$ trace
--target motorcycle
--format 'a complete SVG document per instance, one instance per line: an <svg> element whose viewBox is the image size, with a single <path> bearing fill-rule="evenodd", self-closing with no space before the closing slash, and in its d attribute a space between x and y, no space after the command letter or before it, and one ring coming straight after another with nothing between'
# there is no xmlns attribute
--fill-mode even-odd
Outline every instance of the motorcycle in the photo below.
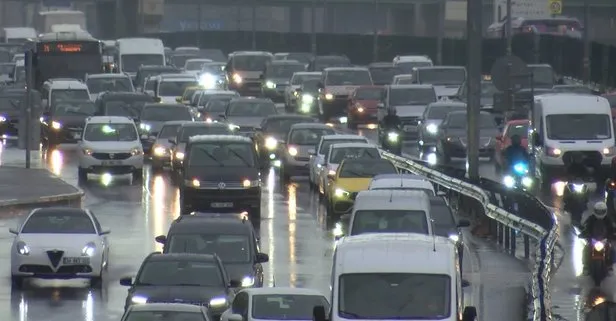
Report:
<svg viewBox="0 0 616 321"><path fill-rule="evenodd" d="M591 247L590 252L589 270L591 278L592 278L596 286L600 285L602 280L608 275L609 269L612 261L611 257L611 244L607 238L598 239L592 238L589 243Z"/></svg>
<svg viewBox="0 0 616 321"><path fill-rule="evenodd" d="M524 190L530 190L533 185L533 179L529 175L529 171L528 164L522 162L518 162L513 165L509 171L510 172L503 177L503 184L508 188L521 188Z"/></svg>
<svg viewBox="0 0 616 321"><path fill-rule="evenodd" d="M579 223L581 220L583 212L587 209L587 204L589 200L588 187L585 182L579 179L567 182L563 193L563 209L571 214L572 220Z"/></svg>
<svg viewBox="0 0 616 321"><path fill-rule="evenodd" d="M400 156L402 153L402 148L403 138L399 129L389 130L385 133L385 138L382 142L382 147L389 152Z"/></svg>

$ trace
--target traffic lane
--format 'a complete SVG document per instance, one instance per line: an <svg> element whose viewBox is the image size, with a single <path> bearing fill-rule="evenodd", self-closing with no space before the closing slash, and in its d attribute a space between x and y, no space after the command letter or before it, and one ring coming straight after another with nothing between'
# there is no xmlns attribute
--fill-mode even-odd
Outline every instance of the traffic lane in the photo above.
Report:
<svg viewBox="0 0 616 321"><path fill-rule="evenodd" d="M161 250L161 246L152 241L155 236L166 233L171 222L179 213L179 191L164 174L154 176L146 169L143 185L131 185L130 178L123 179L118 176L106 185L94 176L87 185L80 186L86 193L85 205L97 215L102 226L111 230L110 239L111 253L109 270L102 290L88 290L84 281L35 281L23 291L11 292L9 272L1 281L0 300L7 302L0 305L0 320L118 320L121 315L127 288L119 286L120 277L135 275L143 258L152 251ZM316 216L297 202L308 197L304 191L298 190L292 185L282 188L277 185L279 181L272 170L266 177L262 203L262 221L260 225L261 251L270 254L270 262L265 265L266 286L274 285L316 288L328 292L333 239L330 232L324 231L317 223ZM49 159L48 166L68 181L76 183L77 179L76 156L72 151L60 151L58 155ZM6 229L17 224L24 216L1 220L0 225L4 227L0 233L0 257L9 263L12 238ZM52 164L53 159L62 160L62 164ZM281 192L285 189L285 197Z"/></svg>

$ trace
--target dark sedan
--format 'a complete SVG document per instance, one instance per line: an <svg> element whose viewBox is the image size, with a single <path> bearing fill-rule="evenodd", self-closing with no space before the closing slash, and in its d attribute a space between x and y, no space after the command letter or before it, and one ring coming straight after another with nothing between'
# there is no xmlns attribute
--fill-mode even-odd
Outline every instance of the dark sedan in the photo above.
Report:
<svg viewBox="0 0 616 321"><path fill-rule="evenodd" d="M456 111L448 114L439 127L439 132L437 141L436 152L437 156L442 159L444 163L448 163L454 157L465 158L467 154L468 139L467 138L467 127L468 123L466 111ZM494 154L494 150L496 142L494 138L499 132L493 115L486 112L481 112L477 121L479 128L479 157L485 157L492 158Z"/></svg>

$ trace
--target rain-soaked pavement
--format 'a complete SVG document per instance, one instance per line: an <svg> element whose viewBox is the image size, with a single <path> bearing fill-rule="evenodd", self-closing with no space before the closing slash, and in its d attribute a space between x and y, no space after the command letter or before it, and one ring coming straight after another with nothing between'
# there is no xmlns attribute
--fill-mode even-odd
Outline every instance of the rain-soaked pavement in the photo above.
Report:
<svg viewBox="0 0 616 321"><path fill-rule="evenodd" d="M159 248L153 240L156 235L165 234L171 222L179 213L179 193L165 174L152 175L148 168L142 185L131 184L130 179L114 178L110 183L94 179L82 187L86 194L84 205L96 214L104 227L111 229L111 251L110 268L102 290L89 290L83 283L70 281L41 283L37 282L23 291L11 291L8 263L11 240L8 228L15 225L22 217L0 211L0 261L5 262L0 287L0 320L33 320L59 321L72 320L95 321L119 320L127 289L119 285L119 278L136 273L143 257ZM324 209L309 189L305 178L299 178L287 186L279 186L273 170L267 176L263 199L262 220L260 228L262 251L270 255L270 262L265 265L266 286L272 285L316 288L328 294L333 244L333 235L323 222ZM465 277L472 284L464 290L466 304L477 306L482 320L516 321L522 319L523 291L529 276L523 263L495 250L493 245L467 235L467 246L464 265ZM47 160L41 160L42 164L69 182L77 185L77 169L74 149L53 152ZM2 155L4 163L19 163L22 153L7 148ZM371 130L363 130L363 135L374 136Z"/></svg>

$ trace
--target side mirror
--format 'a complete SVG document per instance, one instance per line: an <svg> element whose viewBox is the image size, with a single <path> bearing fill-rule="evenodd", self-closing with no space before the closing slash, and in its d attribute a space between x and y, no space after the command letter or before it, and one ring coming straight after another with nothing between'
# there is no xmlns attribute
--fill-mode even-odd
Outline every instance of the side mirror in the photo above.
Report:
<svg viewBox="0 0 616 321"><path fill-rule="evenodd" d="M232 288L236 288L241 286L241 282L237 280L230 280L229 285Z"/></svg>
<svg viewBox="0 0 616 321"><path fill-rule="evenodd" d="M503 136L499 134L498 136L497 134L496 138L495 136L496 140L501 141L503 137Z"/></svg>
<svg viewBox="0 0 616 321"><path fill-rule="evenodd" d="M162 98L160 97L156 96L153 98L156 103L160 103L162 100Z"/></svg>
<svg viewBox="0 0 616 321"><path fill-rule="evenodd" d="M17 235L18 233L18 231L14 228L9 228L9 233Z"/></svg>
<svg viewBox="0 0 616 321"><path fill-rule="evenodd" d="M475 307L473 306L468 306L464 308L462 316L462 321L475 321L477 317L477 311Z"/></svg>
<svg viewBox="0 0 616 321"><path fill-rule="evenodd" d="M256 256L256 262L254 263L265 263L269 261L269 256L267 254L263 253L257 253Z"/></svg>
<svg viewBox="0 0 616 321"><path fill-rule="evenodd" d="M99 235L106 235L110 234L111 231L109 230L104 230L100 232Z"/></svg>
<svg viewBox="0 0 616 321"><path fill-rule="evenodd" d="M318 305L313 307L313 321L326 321L326 314L325 307L321 305Z"/></svg>
<svg viewBox="0 0 616 321"><path fill-rule="evenodd" d="M167 240L165 235L160 235L155 237L155 241L160 244L166 244L166 240Z"/></svg>
<svg viewBox="0 0 616 321"><path fill-rule="evenodd" d="M176 141L175 138L170 138L169 137L168 142L174 145L176 145Z"/></svg>
<svg viewBox="0 0 616 321"><path fill-rule="evenodd" d="M243 317L239 314L229 314L227 318L228 321L244 321Z"/></svg>
<svg viewBox="0 0 616 321"><path fill-rule="evenodd" d="M315 156L316 155L316 151L313 149L312 149L308 151L308 154L312 156Z"/></svg>
<svg viewBox="0 0 616 321"><path fill-rule="evenodd" d="M182 97L176 97L175 101L176 99L176 102L181 103L182 103Z"/></svg>
<svg viewBox="0 0 616 321"><path fill-rule="evenodd" d="M120 279L120 285L125 286L132 286L133 284L132 277L124 277Z"/></svg>
<svg viewBox="0 0 616 321"><path fill-rule="evenodd" d="M460 219L458 222L457 227L459 228L466 227L470 227L470 221L466 219Z"/></svg>

